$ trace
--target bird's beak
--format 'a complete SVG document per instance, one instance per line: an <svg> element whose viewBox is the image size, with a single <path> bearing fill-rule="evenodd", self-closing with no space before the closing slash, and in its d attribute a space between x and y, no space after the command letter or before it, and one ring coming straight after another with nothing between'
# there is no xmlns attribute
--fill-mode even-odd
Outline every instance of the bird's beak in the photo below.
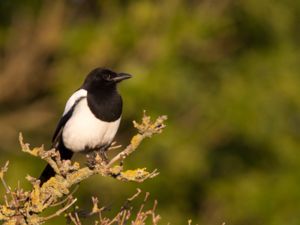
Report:
<svg viewBox="0 0 300 225"><path fill-rule="evenodd" d="M113 81L117 83L123 80L128 79L132 77L132 75L125 73L119 73L117 77L113 78Z"/></svg>

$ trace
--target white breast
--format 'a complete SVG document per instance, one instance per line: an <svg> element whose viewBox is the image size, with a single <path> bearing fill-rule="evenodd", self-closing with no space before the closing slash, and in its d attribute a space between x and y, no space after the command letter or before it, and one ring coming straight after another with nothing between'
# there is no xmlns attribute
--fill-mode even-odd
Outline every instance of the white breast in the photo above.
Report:
<svg viewBox="0 0 300 225"><path fill-rule="evenodd" d="M120 123L120 119L113 122L105 122L100 120L96 118L89 108L87 104L87 100L88 99L84 98L77 104L75 108L71 117L66 124L63 130L63 141L66 147L70 149L75 152L82 151L87 148L92 149L106 144L110 144L115 136L118 129Z"/></svg>

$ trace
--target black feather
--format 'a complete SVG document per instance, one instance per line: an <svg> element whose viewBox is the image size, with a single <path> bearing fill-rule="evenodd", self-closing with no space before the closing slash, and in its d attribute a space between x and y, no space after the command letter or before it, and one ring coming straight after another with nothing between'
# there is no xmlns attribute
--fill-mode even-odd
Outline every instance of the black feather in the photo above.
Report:
<svg viewBox="0 0 300 225"><path fill-rule="evenodd" d="M82 98L77 99L69 111L62 117L61 118L58 123L53 136L52 139L52 146L53 148L57 148L57 145L60 140L62 133L63 128L67 122L71 117L73 113L75 107L79 102L79 101L83 99L85 97L80 97Z"/></svg>

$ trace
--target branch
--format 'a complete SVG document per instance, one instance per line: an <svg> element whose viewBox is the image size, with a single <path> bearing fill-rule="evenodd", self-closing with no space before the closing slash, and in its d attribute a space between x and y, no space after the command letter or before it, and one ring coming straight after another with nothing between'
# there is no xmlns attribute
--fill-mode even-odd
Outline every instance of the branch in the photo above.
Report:
<svg viewBox="0 0 300 225"><path fill-rule="evenodd" d="M167 116L162 116L158 117L156 121L153 123L151 123L150 116L147 116L144 110L144 116L141 124L136 123L138 122L133 121L134 127L138 129L139 133L134 136L131 140L131 144L129 145L121 152L116 156L108 163L108 167L112 166L115 162L122 160L123 160L129 155L133 153L139 146L144 139L150 137L154 134L158 134L162 132L162 131L165 127L164 122L167 118Z"/></svg>
<svg viewBox="0 0 300 225"><path fill-rule="evenodd" d="M71 207L76 201L70 194L71 187L92 176L98 174L111 177L123 181L142 182L158 175L157 170L149 172L144 168L123 171L123 165L114 165L118 162L122 163L131 154L136 150L145 138L151 137L155 134L161 133L165 127L164 121L168 118L165 116L160 116L153 122L145 113L140 124L134 121L133 123L138 132L131 140L129 145L122 151L110 160L102 158L98 153L92 159L92 166L80 167L79 163L68 160L61 160L59 152L54 149L45 150L43 146L30 149L29 144L24 142L22 134L18 135L22 151L36 157L40 158L50 164L56 174L41 186L39 180L28 175L26 179L32 183L32 189L29 193L24 191L20 187L13 191L6 184L4 178L4 174L7 170L7 163L0 172L0 178L7 192L11 194L10 199L5 201L5 205L0 205L0 221L5 221L5 224L31 224L37 225L60 215ZM60 200L67 195L70 199L74 199L70 203L49 216L41 217L38 215L51 206L60 206L66 200ZM125 213L121 217L123 221L129 215Z"/></svg>

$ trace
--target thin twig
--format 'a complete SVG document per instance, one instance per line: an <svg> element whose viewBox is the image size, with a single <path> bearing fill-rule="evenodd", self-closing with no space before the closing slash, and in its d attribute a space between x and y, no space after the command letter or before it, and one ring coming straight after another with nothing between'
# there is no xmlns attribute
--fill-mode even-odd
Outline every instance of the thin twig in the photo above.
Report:
<svg viewBox="0 0 300 225"><path fill-rule="evenodd" d="M72 213L69 213L68 216L75 225L80 225L77 221L75 217L73 217Z"/></svg>
<svg viewBox="0 0 300 225"><path fill-rule="evenodd" d="M46 221L51 219L57 216L58 216L64 212L72 206L77 200L76 197L72 202L68 204L64 207L57 211L53 214L47 217L42 218L42 221Z"/></svg>
<svg viewBox="0 0 300 225"><path fill-rule="evenodd" d="M131 201L132 201L139 196L142 191L140 190L142 189L137 188L137 193L136 193L131 197L126 200Z"/></svg>
<svg viewBox="0 0 300 225"><path fill-rule="evenodd" d="M10 190L4 179L4 175L7 171L8 169L9 161L7 161L4 166L4 167L1 168L0 174L0 178L5 189L7 194L11 191Z"/></svg>

